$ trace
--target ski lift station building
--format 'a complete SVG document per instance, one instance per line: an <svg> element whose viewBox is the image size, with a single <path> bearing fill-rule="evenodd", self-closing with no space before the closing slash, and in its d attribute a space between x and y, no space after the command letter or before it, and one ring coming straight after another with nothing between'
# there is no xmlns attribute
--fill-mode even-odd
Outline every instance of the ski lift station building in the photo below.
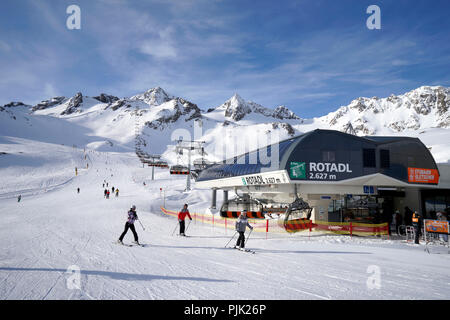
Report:
<svg viewBox="0 0 450 320"><path fill-rule="evenodd" d="M436 212L450 210L450 165L437 165L430 151L418 138L377 136L356 136L338 131L318 129L209 166L201 172L196 182L196 188L209 188L213 190L212 207L216 206L217 190L223 190L223 204L221 213L224 217L226 211L253 210L244 206L253 202L259 204L262 213L273 212L273 208L280 208L279 213L298 197L303 198L313 209L311 216L312 220L341 222L354 220L367 223L387 221L397 209L408 224L409 212L405 207L413 211L417 210L426 218L433 218ZM240 202L241 207L230 209L226 208L231 202L228 198L229 191L235 192L238 198L242 199L246 196L249 202Z"/></svg>

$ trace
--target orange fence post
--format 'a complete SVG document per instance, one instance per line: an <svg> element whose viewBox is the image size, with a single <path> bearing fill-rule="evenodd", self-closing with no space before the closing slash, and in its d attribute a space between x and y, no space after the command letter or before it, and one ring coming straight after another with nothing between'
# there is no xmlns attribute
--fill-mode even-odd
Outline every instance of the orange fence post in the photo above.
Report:
<svg viewBox="0 0 450 320"><path fill-rule="evenodd" d="M266 223L266 239L267 239L269 228L269 221L267 218Z"/></svg>
<svg viewBox="0 0 450 320"><path fill-rule="evenodd" d="M352 222L350 222L350 235L352 239Z"/></svg>

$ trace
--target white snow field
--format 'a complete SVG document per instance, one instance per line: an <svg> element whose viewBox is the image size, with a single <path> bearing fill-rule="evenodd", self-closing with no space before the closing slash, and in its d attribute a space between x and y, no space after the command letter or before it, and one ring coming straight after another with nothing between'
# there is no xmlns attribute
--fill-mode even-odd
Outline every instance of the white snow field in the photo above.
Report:
<svg viewBox="0 0 450 320"><path fill-rule="evenodd" d="M185 177L170 177L167 170L156 169L156 180L151 182L151 168L143 168L134 153L108 153L89 150L85 161L83 150L50 143L40 143L31 140L2 138L0 145L7 153L0 156L0 299L181 299L192 300L216 299L220 300L251 299L291 300L312 299L450 299L450 256L446 248L433 248L434 253L426 253L424 245L414 245L400 241L314 234L309 238L307 233L291 235L281 234L252 233L247 244L256 254L223 248L234 232L198 222L189 226L186 238L171 234L177 226L177 219L163 214L159 208L163 202L159 188L165 189L165 204L168 209L178 210L185 202L190 204L191 212L205 212L210 204L210 190L194 190L184 193ZM145 231L136 223L140 241L146 247L126 247L114 243L122 232L128 210L135 203L137 211ZM104 199L102 183L105 179L112 186L119 188L120 196ZM132 235L130 230L123 242L131 243ZM79 169L77 177L73 169L76 165ZM22 194L22 201L17 201L18 194ZM87 161L90 167L84 170Z"/></svg>

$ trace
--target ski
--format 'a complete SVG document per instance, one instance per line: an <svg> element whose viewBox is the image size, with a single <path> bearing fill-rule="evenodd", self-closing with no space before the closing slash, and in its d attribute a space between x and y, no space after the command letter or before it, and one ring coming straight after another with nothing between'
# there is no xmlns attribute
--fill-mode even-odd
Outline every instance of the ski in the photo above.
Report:
<svg viewBox="0 0 450 320"><path fill-rule="evenodd" d="M255 254L256 252L254 250L246 249L242 249L235 247L226 247L228 248L235 249L243 252Z"/></svg>
<svg viewBox="0 0 450 320"><path fill-rule="evenodd" d="M137 244L133 243L131 244L125 243L113 242L114 244L121 245L128 247L138 246L142 247L146 247L149 245L147 244Z"/></svg>
<svg viewBox="0 0 450 320"><path fill-rule="evenodd" d="M115 243L113 244L120 245L128 247L132 247L132 245L130 244L121 243L116 241L112 243Z"/></svg>
<svg viewBox="0 0 450 320"><path fill-rule="evenodd" d="M136 246L145 247L149 245L145 244L134 244L134 243L130 246Z"/></svg>

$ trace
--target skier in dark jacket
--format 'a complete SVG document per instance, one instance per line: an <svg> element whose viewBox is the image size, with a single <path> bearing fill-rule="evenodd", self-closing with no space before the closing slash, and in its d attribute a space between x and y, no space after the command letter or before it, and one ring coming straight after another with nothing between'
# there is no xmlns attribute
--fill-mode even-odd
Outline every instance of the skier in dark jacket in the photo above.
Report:
<svg viewBox="0 0 450 320"><path fill-rule="evenodd" d="M236 231L240 234L237 240L236 244L234 248L239 248L243 250L245 246L245 234L244 236L246 229L247 225L252 231L254 229L253 228L249 223L246 215L248 211L244 210L243 210L240 215L235 224Z"/></svg>
<svg viewBox="0 0 450 320"><path fill-rule="evenodd" d="M125 224L125 228L123 232L119 238L118 241L119 244L123 244L123 239L129 229L131 229L132 233L133 233L134 239L133 243L138 244L139 244L138 240L138 236L136 231L134 225L135 220L139 220L136 211L136 207L134 204L128 212L128 218L126 223Z"/></svg>
<svg viewBox="0 0 450 320"><path fill-rule="evenodd" d="M188 204L184 204L183 208L178 214L178 219L180 227L180 236L185 236L185 219L186 215L188 216L191 221L192 221L192 217L191 217L189 212L187 208L188 208Z"/></svg>

